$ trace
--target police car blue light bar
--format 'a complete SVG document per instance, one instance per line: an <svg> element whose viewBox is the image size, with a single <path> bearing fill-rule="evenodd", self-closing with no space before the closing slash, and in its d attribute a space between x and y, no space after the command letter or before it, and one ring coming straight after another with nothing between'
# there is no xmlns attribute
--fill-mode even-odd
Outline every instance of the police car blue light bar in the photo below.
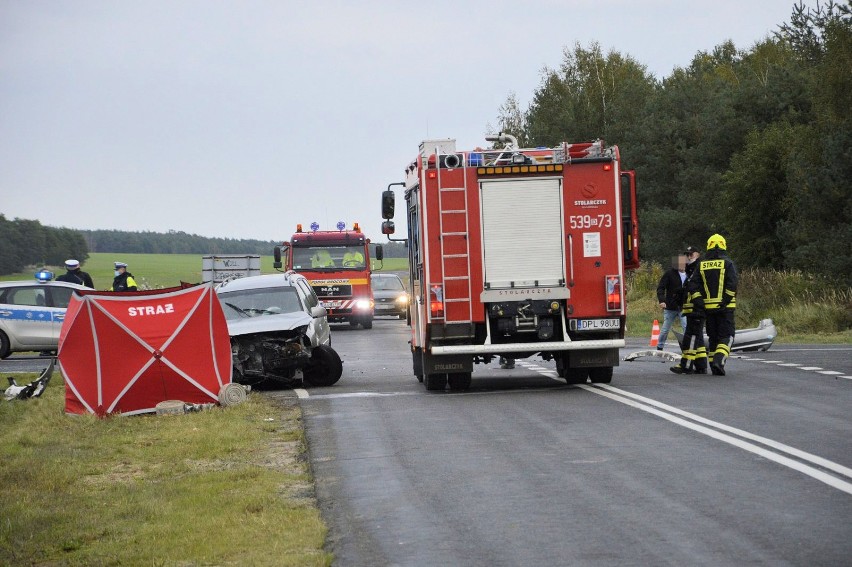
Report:
<svg viewBox="0 0 852 567"><path fill-rule="evenodd" d="M54 276L54 273L48 270L44 269L34 274L36 279L40 282L48 282L52 280Z"/></svg>

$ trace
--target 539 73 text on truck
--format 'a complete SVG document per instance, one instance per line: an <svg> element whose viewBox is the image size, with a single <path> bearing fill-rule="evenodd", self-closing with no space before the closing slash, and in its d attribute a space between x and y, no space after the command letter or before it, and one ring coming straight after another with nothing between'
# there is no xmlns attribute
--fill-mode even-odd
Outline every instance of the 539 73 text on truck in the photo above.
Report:
<svg viewBox="0 0 852 567"><path fill-rule="evenodd" d="M505 146L500 149L457 151L453 139L423 141L418 157L405 168L405 182L391 183L382 195L383 232L391 240L408 240L411 292L411 346L414 374L429 390L468 389L474 363L488 363L496 357L526 358L539 354L544 360L555 360L558 374L570 384L591 382L610 383L620 350L625 344L624 270L639 267L639 245L634 172L621 170L618 147L606 147L602 141L562 144L553 148L519 149L513 136L502 134L486 138ZM404 186L408 232L407 239L392 239L394 233L395 185Z"/></svg>
<svg viewBox="0 0 852 567"><path fill-rule="evenodd" d="M349 230L342 221L337 224L337 230L320 230L318 223L312 223L310 232L303 231L301 223L297 225L296 231L289 240L274 248L274 268L294 271L306 277L325 308L330 322L348 321L352 327L360 324L365 329L373 328L374 302L370 281L371 265L369 250L370 241L361 231L357 222ZM377 259L381 261L381 246L377 246Z"/></svg>

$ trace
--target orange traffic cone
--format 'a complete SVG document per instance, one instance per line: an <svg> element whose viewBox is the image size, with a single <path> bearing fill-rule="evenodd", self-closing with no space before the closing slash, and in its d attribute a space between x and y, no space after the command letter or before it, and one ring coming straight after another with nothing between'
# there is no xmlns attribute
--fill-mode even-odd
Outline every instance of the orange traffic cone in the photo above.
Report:
<svg viewBox="0 0 852 567"><path fill-rule="evenodd" d="M658 344L660 329L658 320L655 319L653 323L651 334L650 345L652 347L656 347Z"/></svg>

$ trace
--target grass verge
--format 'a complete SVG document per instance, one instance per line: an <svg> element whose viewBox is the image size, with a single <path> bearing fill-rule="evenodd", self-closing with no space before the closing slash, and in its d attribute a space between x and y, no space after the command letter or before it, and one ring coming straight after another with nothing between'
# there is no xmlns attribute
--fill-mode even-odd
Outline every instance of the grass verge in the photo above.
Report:
<svg viewBox="0 0 852 567"><path fill-rule="evenodd" d="M99 419L93 416L65 416L62 378L56 374L41 398L0 402L0 455L0 483L4 493L0 503L0 565L331 565L332 556L323 550L326 528L315 505L298 404L251 394L245 404L168 417L142 416ZM36 378L36 374L15 377L19 384Z"/></svg>

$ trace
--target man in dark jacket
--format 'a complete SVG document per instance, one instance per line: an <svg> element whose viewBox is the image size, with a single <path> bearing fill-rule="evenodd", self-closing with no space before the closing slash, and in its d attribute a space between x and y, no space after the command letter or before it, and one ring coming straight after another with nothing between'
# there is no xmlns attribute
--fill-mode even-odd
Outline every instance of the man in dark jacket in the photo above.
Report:
<svg viewBox="0 0 852 567"><path fill-rule="evenodd" d="M692 274L698 265L697 261L700 256L700 251L695 248L691 246L687 246L685 253L686 257L686 262L685 271L687 280Z"/></svg>
<svg viewBox="0 0 852 567"><path fill-rule="evenodd" d="M94 289L93 280L89 274L81 270L79 261L75 259L69 259L65 261L66 273L56 278L56 281L60 281L79 284Z"/></svg>
<svg viewBox="0 0 852 567"><path fill-rule="evenodd" d="M111 291L137 291L138 287L131 273L127 272L127 264L122 262L115 262L115 275Z"/></svg>
<svg viewBox="0 0 852 567"><path fill-rule="evenodd" d="M714 375L725 375L725 366L735 335L735 316L738 275L735 266L726 254L726 241L720 234L714 234L708 240L705 258L699 263L698 272L701 280L705 311L708 340L708 356L710 360L710 369Z"/></svg>
<svg viewBox="0 0 852 567"><path fill-rule="evenodd" d="M661 278L657 288L657 294L659 305L663 310L663 323L660 329L657 350L663 350L669 332L675 320L680 318L682 330L686 328L686 320L681 312L683 301L683 286L686 276L685 272L686 258L683 254L674 258L673 267L666 271Z"/></svg>

